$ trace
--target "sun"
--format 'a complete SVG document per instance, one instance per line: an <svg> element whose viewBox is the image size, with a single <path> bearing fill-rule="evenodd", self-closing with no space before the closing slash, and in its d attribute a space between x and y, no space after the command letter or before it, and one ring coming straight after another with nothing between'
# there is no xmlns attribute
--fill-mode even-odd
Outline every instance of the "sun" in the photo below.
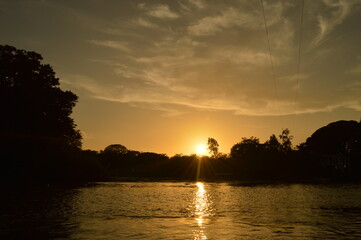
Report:
<svg viewBox="0 0 361 240"><path fill-rule="evenodd" d="M200 144L196 146L196 151L197 155L206 155L207 153L207 146L203 144Z"/></svg>

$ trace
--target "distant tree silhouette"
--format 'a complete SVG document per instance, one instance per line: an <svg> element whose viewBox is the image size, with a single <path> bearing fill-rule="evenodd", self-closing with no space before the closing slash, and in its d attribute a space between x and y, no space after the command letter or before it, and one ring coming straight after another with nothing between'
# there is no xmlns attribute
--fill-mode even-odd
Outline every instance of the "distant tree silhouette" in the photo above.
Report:
<svg viewBox="0 0 361 240"><path fill-rule="evenodd" d="M339 121L328 124L328 125L317 130L306 140L302 147L302 151L308 153L315 163L322 167L322 171L326 174L330 175L333 177L352 177L360 179L361 169L361 123L354 121Z"/></svg>
<svg viewBox="0 0 361 240"><path fill-rule="evenodd" d="M62 91L59 87L59 81L50 65L41 63L42 59L41 55L30 51L20 50L8 45L4 46L0 45L0 103L2 114L0 121L0 131L2 142L11 143L13 139L18 145L22 140L28 144L32 144L39 141L46 144L55 143L57 147L65 149L70 148L77 149L81 149L81 135L79 131L75 129L76 125L70 115L77 101L77 96L69 91Z"/></svg>
<svg viewBox="0 0 361 240"><path fill-rule="evenodd" d="M124 146L120 144L112 144L108 146L104 149L104 153L123 154L124 154L128 153L128 149Z"/></svg>
<svg viewBox="0 0 361 240"><path fill-rule="evenodd" d="M211 155L211 156L215 158L218 157L219 153L219 149L218 151L219 146L218 142L213 138L208 138L208 148L209 152Z"/></svg>
<svg viewBox="0 0 361 240"><path fill-rule="evenodd" d="M336 155L361 154L361 123L354 121L338 121L328 124L328 125L317 130L309 137L303 145L304 148L311 152L321 154L332 154Z"/></svg>
<svg viewBox="0 0 361 240"><path fill-rule="evenodd" d="M239 159L246 156L251 155L261 147L259 146L261 146L258 138L252 136L251 138L242 138L242 141L234 145L231 149L231 157L234 159Z"/></svg>
<svg viewBox="0 0 361 240"><path fill-rule="evenodd" d="M282 145L281 144L278 140L276 136L274 134L270 136L269 140L266 141L265 144L266 149L276 152L280 151L282 149Z"/></svg>
<svg viewBox="0 0 361 240"><path fill-rule="evenodd" d="M282 149L284 152L288 152L292 150L292 141L293 137L294 136L290 135L290 130L286 128L287 129L283 129L281 135L279 135L279 137L281 141L281 145Z"/></svg>

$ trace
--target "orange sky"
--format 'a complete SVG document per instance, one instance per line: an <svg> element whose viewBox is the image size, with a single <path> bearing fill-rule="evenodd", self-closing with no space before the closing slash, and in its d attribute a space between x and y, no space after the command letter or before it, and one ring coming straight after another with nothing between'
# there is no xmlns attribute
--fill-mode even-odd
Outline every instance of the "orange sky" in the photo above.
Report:
<svg viewBox="0 0 361 240"><path fill-rule="evenodd" d="M221 151L228 153L232 145L240 141L242 137L257 136L263 143L272 134L280 134L283 128L290 128L296 144L304 141L317 129L331 122L339 120L359 120L361 109L361 27L361 2L341 0L305 1L303 20L300 71L297 79L301 1L264 1L265 17L259 1L180 0L176 1L98 1L80 0L74 1L30 0L8 1L0 0L0 43L38 52L44 57L44 62L52 65L59 78L63 89L71 90L79 96L79 102L75 108L73 116L84 137L83 144L84 149L102 150L109 144L118 143L134 150L172 154L181 153L188 154L196 151L196 146L213 136L219 143ZM275 79L273 76L264 22L264 16L267 22Z"/></svg>

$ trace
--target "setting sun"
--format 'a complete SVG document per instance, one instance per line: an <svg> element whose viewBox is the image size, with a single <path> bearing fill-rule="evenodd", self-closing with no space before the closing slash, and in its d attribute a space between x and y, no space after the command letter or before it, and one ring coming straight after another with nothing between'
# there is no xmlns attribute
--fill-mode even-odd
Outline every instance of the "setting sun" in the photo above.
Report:
<svg viewBox="0 0 361 240"><path fill-rule="evenodd" d="M197 155L206 155L207 153L207 146L203 144L199 144L198 146L197 144L196 151Z"/></svg>

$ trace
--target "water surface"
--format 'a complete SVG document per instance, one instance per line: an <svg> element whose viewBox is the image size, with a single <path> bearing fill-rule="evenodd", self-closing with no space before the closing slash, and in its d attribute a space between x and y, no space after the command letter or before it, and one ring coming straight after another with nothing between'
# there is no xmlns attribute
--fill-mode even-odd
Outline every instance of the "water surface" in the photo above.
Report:
<svg viewBox="0 0 361 240"><path fill-rule="evenodd" d="M361 239L361 185L304 185L298 184L286 185L239 186L226 183L157 182L114 183L99 183L92 186L72 188L46 187L7 191L1 200L0 237L4 239L22 238L27 239Z"/></svg>

